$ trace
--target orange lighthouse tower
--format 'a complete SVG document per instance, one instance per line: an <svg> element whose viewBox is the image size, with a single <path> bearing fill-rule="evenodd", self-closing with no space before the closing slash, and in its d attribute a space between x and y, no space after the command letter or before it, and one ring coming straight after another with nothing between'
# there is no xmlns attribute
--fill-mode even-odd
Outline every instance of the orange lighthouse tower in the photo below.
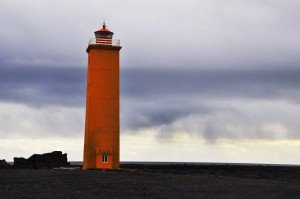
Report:
<svg viewBox="0 0 300 199"><path fill-rule="evenodd" d="M121 48L119 40L113 40L112 38L114 33L110 31L104 23L101 29L95 32L95 37L90 40L87 50L88 56L88 71L87 82L86 105L86 112L85 131L83 169L93 169L97 168L110 169L115 169L119 168L119 135L120 129L119 112L119 52Z"/></svg>

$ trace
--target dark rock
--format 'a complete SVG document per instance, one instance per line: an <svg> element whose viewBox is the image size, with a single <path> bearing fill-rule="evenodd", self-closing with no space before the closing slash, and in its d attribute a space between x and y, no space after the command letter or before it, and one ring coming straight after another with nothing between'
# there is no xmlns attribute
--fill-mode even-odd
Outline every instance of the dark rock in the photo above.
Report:
<svg viewBox="0 0 300 199"><path fill-rule="evenodd" d="M1 160L0 161L0 169L9 169L11 167L10 164L7 163L5 159Z"/></svg>
<svg viewBox="0 0 300 199"><path fill-rule="evenodd" d="M15 157L14 160L13 168L18 169L33 169L34 167L33 165L29 160L22 157Z"/></svg>
<svg viewBox="0 0 300 199"><path fill-rule="evenodd" d="M60 167L65 167L69 166L69 163L67 161L67 156L66 152L64 155L61 151L54 151L50 153L40 154L35 154L28 158L29 159L21 158L14 158L14 163L13 168L20 169L41 169L43 168L48 169Z"/></svg>

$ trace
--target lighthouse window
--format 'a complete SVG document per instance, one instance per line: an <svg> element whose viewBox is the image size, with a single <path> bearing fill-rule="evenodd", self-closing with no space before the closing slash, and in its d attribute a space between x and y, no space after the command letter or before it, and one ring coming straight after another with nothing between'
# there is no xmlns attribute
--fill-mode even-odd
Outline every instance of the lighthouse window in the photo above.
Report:
<svg viewBox="0 0 300 199"><path fill-rule="evenodd" d="M107 163L108 162L108 158L107 154L103 154L102 157L102 161L103 163Z"/></svg>

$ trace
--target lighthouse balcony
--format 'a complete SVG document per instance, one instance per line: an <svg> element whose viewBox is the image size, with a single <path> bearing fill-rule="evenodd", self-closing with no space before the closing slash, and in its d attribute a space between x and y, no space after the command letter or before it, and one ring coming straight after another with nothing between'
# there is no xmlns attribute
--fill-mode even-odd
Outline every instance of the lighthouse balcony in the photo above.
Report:
<svg viewBox="0 0 300 199"><path fill-rule="evenodd" d="M116 46L120 46L120 40L118 39L109 39L95 38L91 38L89 42L89 45L103 45Z"/></svg>

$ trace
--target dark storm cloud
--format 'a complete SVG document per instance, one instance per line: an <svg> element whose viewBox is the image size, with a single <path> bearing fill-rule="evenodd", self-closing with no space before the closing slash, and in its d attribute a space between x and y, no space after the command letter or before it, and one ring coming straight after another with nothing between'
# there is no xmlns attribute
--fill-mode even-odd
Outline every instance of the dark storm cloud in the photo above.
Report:
<svg viewBox="0 0 300 199"><path fill-rule="evenodd" d="M300 94L298 91L300 88L300 70L255 70L251 71L231 70L198 70L194 69L184 70L154 69L122 69L121 76L121 88L122 96L126 99L135 99L137 102L144 101L152 102L154 105L160 99L169 99L175 103L183 104L189 99L198 98L196 99L222 98L226 99L239 98L257 98L278 100L281 99L290 100L296 102L300 102ZM51 104L56 105L62 105L83 106L84 102L86 73L85 68L61 67L20 67L6 66L0 68L0 100L5 101L13 101L34 106ZM183 111L174 109L174 114L168 113L169 117L161 116L163 121L170 117L175 117L176 113L180 115ZM161 112L168 108L163 107Z"/></svg>
<svg viewBox="0 0 300 199"><path fill-rule="evenodd" d="M79 68L69 67L22 67L6 66L2 65L0 68L0 101L15 102L25 104L31 106L63 105L64 106L83 106L84 102L86 71Z"/></svg>
<svg viewBox="0 0 300 199"><path fill-rule="evenodd" d="M284 68L281 70L203 70L189 69L185 70L152 69L124 69L122 75L122 82L123 94L128 97L147 98L149 99L163 97L187 97L187 98L195 96L204 98L209 97L240 98L259 98L282 99L286 99L299 102L300 98L300 93L296 91L300 86L300 70L284 70Z"/></svg>
<svg viewBox="0 0 300 199"><path fill-rule="evenodd" d="M188 69L186 70L152 69L130 69L122 69L121 74L121 89L122 95L126 98L133 98L138 101L155 101L161 99L173 99L177 104L181 99L185 100L194 98L200 98L204 99L212 97L217 98L245 98L284 99L299 102L300 98L300 94L298 91L300 87L300 70L205 70ZM62 105L83 105L85 91L86 71L84 67L80 68L68 67L24 67L4 66L0 67L0 100L5 101L13 101L33 105L53 104Z"/></svg>
<svg viewBox="0 0 300 199"><path fill-rule="evenodd" d="M142 101L147 101L147 103L141 103L141 99L129 99L125 97L124 101L122 101L122 111L121 118L122 124L125 128L130 129L135 129L153 127L161 125L168 125L176 120L187 116L193 113L204 114L208 114L212 112L214 108L207 105L182 102L181 100L170 100L164 101L154 100L150 100L146 98ZM183 99L187 101L189 99Z"/></svg>

